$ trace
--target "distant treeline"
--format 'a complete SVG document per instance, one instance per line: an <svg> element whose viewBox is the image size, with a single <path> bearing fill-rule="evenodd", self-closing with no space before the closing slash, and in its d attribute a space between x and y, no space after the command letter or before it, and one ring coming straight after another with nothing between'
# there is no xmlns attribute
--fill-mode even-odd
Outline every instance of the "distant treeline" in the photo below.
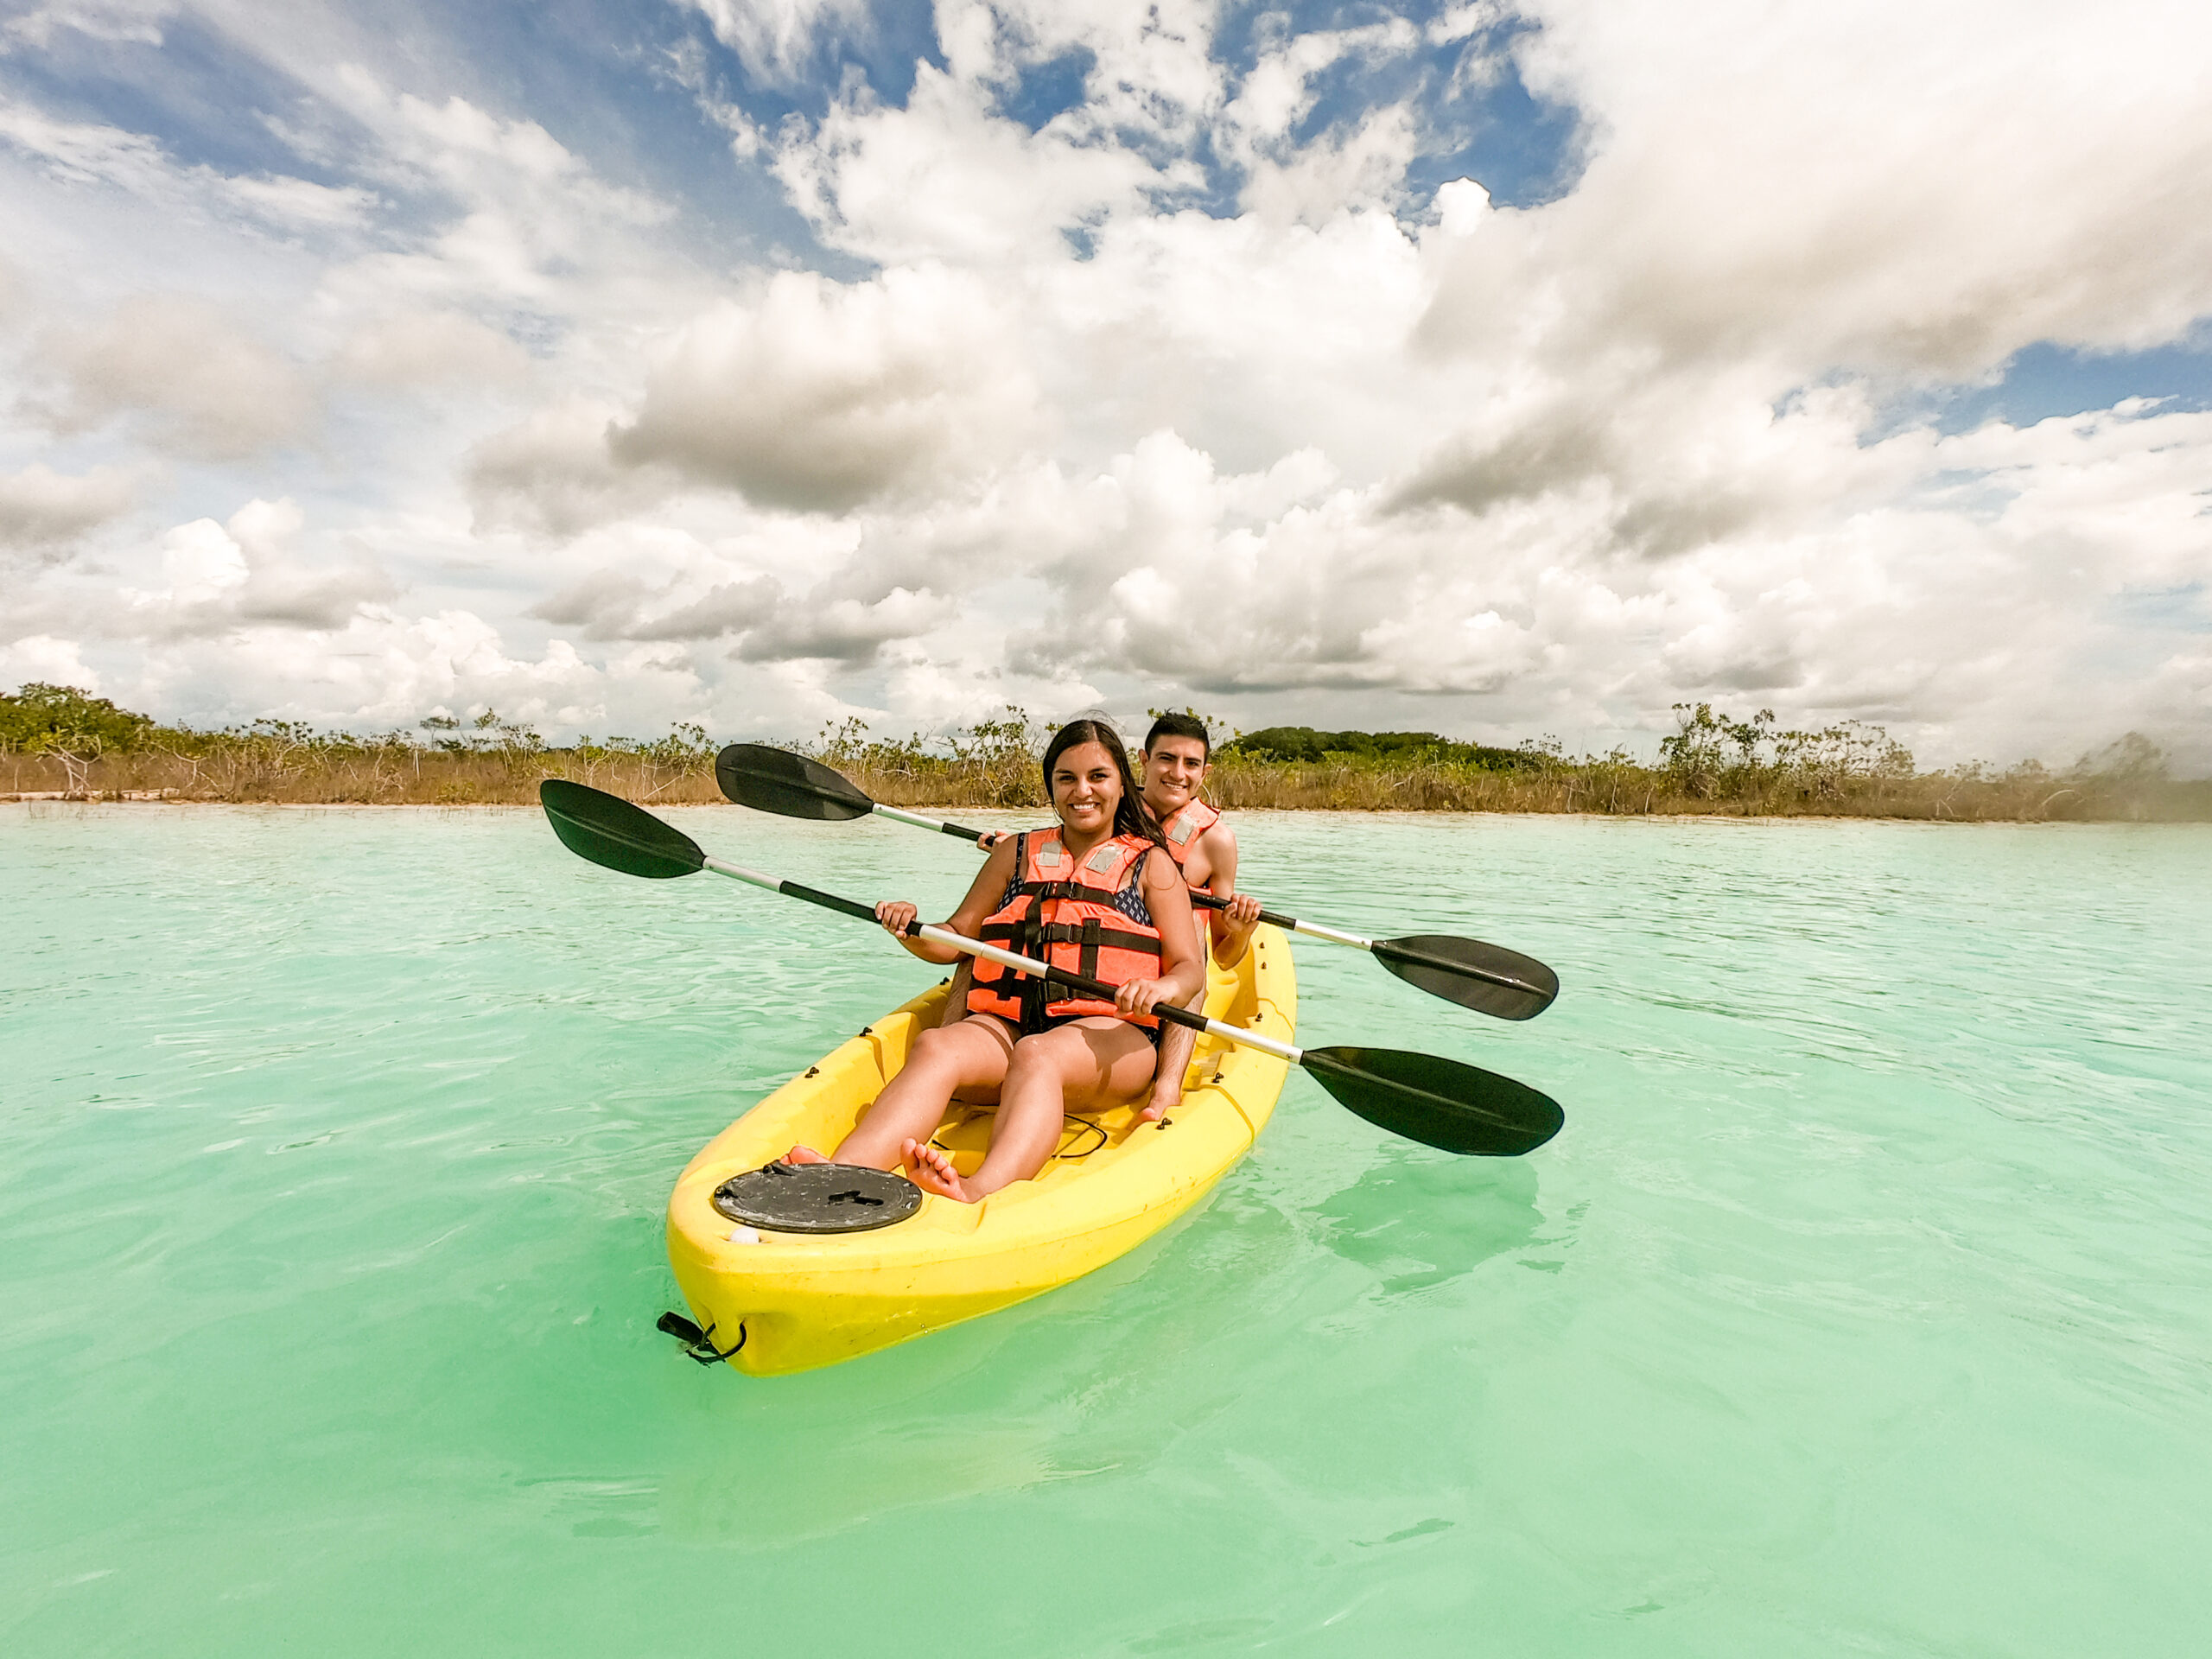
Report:
<svg viewBox="0 0 2212 1659"><path fill-rule="evenodd" d="M2060 771L2031 760L2001 769L1978 763L1926 772L1879 727L1849 721L1812 731L1780 728L1771 710L1740 719L1702 703L1677 705L1676 728L1649 761L1624 750L1570 758L1552 739L1530 740L1512 749L1458 741L1433 733L1370 733L1281 727L1226 736L1219 744L1207 794L1223 808L1535 811L1615 814L1830 815L1954 820L2212 820L2212 780L2174 780L2158 748L2134 733ZM435 716L414 729L363 736L269 718L213 732L168 725L67 688L35 683L0 699L0 795L97 799L400 804L533 804L540 779L567 776L644 803L720 802L712 765L720 742L695 723L647 741L613 736L550 748L532 728L487 710L468 721ZM865 722L850 719L791 745L843 771L871 795L895 806L1042 807L1038 764L1046 729L1012 707L944 737L874 738Z"/></svg>
<svg viewBox="0 0 2212 1659"><path fill-rule="evenodd" d="M1336 758L1405 763L1448 763L1494 771L1532 770L1542 765L1539 754L1529 749L1507 749L1459 741L1426 732L1371 733L1354 731L1325 732L1306 727L1274 727L1236 736L1221 746L1221 755L1245 757L1260 761L1319 763Z"/></svg>

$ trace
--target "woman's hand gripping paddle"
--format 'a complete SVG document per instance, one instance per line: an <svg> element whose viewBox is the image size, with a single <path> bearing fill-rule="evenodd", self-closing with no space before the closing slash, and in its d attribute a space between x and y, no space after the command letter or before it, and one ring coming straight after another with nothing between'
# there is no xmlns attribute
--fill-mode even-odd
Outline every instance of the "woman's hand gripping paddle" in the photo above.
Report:
<svg viewBox="0 0 2212 1659"><path fill-rule="evenodd" d="M1414 936L1379 941L1262 910L1261 920L1322 940L1367 950L1392 974L1422 990L1486 1014L1510 1020L1525 1020L1542 1012L1555 999L1560 983L1552 969L1530 957L1480 941L1452 936ZM726 797L738 804L786 817L843 822L874 814L975 843L983 832L877 804L837 772L795 753L747 742L728 746L716 759L717 779ZM1194 907L1225 909L1226 899L1193 892Z"/></svg>
<svg viewBox="0 0 2212 1659"><path fill-rule="evenodd" d="M1516 1081L1461 1063L1414 1052L1360 1047L1302 1048L1166 1005L1153 1010L1157 1018L1265 1052L1300 1066L1341 1104L1380 1128L1434 1147L1462 1154L1518 1155L1546 1142L1562 1127L1562 1110L1551 1098ZM556 833L570 850L592 861L629 874L665 880L709 870L874 924L874 907L709 857L686 835L618 797L566 780L549 779L541 784L541 801ZM914 924L907 932L1090 995L1111 999L1116 988L931 925Z"/></svg>

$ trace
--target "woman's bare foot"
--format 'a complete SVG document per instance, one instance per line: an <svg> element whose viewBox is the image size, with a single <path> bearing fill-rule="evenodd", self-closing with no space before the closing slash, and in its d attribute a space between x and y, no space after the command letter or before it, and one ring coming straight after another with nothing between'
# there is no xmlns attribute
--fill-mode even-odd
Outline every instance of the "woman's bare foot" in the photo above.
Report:
<svg viewBox="0 0 2212 1659"><path fill-rule="evenodd" d="M811 1147L802 1145L794 1145L780 1161L787 1165L795 1166L828 1163L830 1160Z"/></svg>
<svg viewBox="0 0 2212 1659"><path fill-rule="evenodd" d="M901 1161L906 1177L925 1191L967 1203L978 1201L968 1192L950 1159L936 1147L910 1139L902 1141Z"/></svg>

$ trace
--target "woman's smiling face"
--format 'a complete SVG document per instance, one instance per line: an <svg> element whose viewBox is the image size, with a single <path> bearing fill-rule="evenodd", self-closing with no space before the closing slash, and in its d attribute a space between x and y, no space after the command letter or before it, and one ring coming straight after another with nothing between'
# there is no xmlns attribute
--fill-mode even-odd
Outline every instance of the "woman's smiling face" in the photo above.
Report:
<svg viewBox="0 0 2212 1659"><path fill-rule="evenodd" d="M1057 814L1067 829L1084 833L1110 833L1122 792L1119 772L1104 745L1093 742L1072 745L1055 760L1052 781L1052 801Z"/></svg>

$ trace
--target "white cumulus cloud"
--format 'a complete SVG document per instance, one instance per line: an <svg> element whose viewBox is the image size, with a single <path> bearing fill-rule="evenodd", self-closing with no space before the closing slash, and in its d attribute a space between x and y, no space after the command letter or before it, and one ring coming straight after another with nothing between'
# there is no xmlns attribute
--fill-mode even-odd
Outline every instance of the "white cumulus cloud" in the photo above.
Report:
<svg viewBox="0 0 2212 1659"><path fill-rule="evenodd" d="M728 304L693 321L658 355L636 416L612 432L612 454L625 465L662 463L699 482L733 487L757 503L800 511L839 512L894 493L926 494L1014 456L1037 437L1038 409L1007 318L979 282L938 268L891 270L880 279L843 285L811 274L780 273L754 305Z"/></svg>
<svg viewBox="0 0 2212 1659"><path fill-rule="evenodd" d="M226 461L309 438L317 404L312 385L299 365L233 323L219 308L200 299L175 296L147 296L124 302L99 323L57 327L41 340L35 357L54 388L29 394L26 405L56 430L68 435L95 429L118 417L130 417L149 442L165 453L195 460Z"/></svg>
<svg viewBox="0 0 2212 1659"><path fill-rule="evenodd" d="M0 548L45 550L69 542L126 512L135 503L138 488L134 475L121 468L103 466L77 475L62 474L41 463L34 463L10 475L0 475Z"/></svg>

